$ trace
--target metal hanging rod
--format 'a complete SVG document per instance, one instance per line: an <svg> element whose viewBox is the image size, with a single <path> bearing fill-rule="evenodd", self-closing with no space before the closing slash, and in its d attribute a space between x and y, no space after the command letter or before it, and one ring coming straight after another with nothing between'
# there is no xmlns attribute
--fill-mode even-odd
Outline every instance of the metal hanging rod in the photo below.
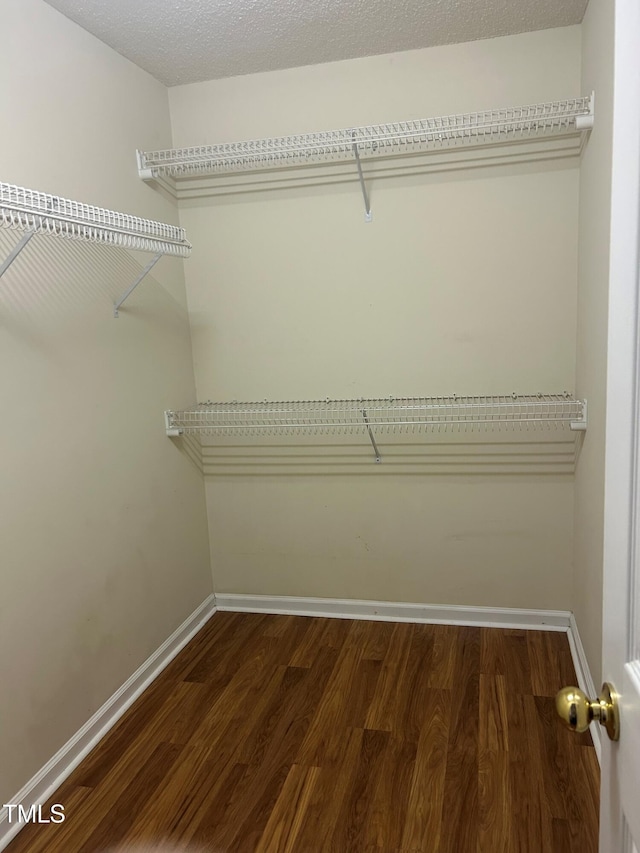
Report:
<svg viewBox="0 0 640 853"><path fill-rule="evenodd" d="M588 131L594 125L594 94L586 97L471 113L298 135L175 149L137 152L139 175L143 180L154 180L160 177L187 177L200 175L280 168L318 163L351 160L356 152L358 159L407 154L458 146L477 146Z"/></svg>
<svg viewBox="0 0 640 853"><path fill-rule="evenodd" d="M397 434L454 429L459 431L481 427L487 429L510 425L522 428L553 427L585 430L587 425L587 403L568 394L539 394L530 395L474 396L457 396L332 400L201 403L189 410L165 412L165 427L168 436L192 435L207 436L252 436L308 434L317 435L366 433L370 438L378 463L381 457L373 434Z"/></svg>
<svg viewBox="0 0 640 853"><path fill-rule="evenodd" d="M78 240L104 244L125 249L153 252L156 256L134 283L114 305L114 316L118 317L118 309L162 255L189 257L192 246L187 240L184 229L175 226L101 208L37 191L0 182L0 227L26 232L0 267L0 277L4 273L35 234L44 234Z"/></svg>

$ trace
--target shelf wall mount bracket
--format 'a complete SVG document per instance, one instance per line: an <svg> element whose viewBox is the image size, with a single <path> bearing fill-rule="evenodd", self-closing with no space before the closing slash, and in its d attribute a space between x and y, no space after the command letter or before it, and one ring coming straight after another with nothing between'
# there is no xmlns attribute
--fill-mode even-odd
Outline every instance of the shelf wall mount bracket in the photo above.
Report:
<svg viewBox="0 0 640 853"><path fill-rule="evenodd" d="M128 288L116 303L114 303L114 318L119 318L119 310L121 306L147 275L164 254L161 252L155 255L142 271L131 286Z"/></svg>
<svg viewBox="0 0 640 853"><path fill-rule="evenodd" d="M358 146L355 137L355 132L351 135L353 140L352 147L357 167L359 180L363 197L365 208L365 222L372 222L372 215L370 202L364 178Z"/></svg>
<svg viewBox="0 0 640 853"><path fill-rule="evenodd" d="M375 461L378 465L382 461L378 447L373 434L367 412L364 408L362 414L368 433L375 455Z"/></svg>
<svg viewBox="0 0 640 853"><path fill-rule="evenodd" d="M153 182L156 178L154 171L146 166L143 153L141 150L137 150L136 153L137 164L139 177L146 182Z"/></svg>
<svg viewBox="0 0 640 853"><path fill-rule="evenodd" d="M582 403L582 416L578 419L570 422L570 429L574 431L586 431L587 427L588 420L587 409L587 399L581 401Z"/></svg>
<svg viewBox="0 0 640 853"><path fill-rule="evenodd" d="M183 430L174 426L172 419L172 411L165 411L164 414L166 435L170 437L178 437L183 435Z"/></svg>
<svg viewBox="0 0 640 853"><path fill-rule="evenodd" d="M595 104L595 91L592 91L588 101L588 112L583 115L576 115L575 122L576 130L581 132L586 131L590 131L594 126Z"/></svg>
<svg viewBox="0 0 640 853"><path fill-rule="evenodd" d="M26 232L21 238L14 248L0 266L0 278L4 274L9 267L22 251L34 235L36 232L31 230Z"/></svg>

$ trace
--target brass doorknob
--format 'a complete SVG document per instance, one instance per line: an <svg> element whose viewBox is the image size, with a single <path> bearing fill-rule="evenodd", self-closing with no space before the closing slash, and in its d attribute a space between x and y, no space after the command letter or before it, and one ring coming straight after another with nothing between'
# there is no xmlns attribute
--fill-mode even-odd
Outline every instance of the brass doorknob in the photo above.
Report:
<svg viewBox="0 0 640 853"><path fill-rule="evenodd" d="M557 712L566 725L573 731L582 732L586 731L593 720L597 720L605 728L610 739L616 742L619 738L620 733L619 710L617 696L611 684L605 682L599 695L595 701L589 700L585 693L577 687L566 687L559 691L555 699L555 703Z"/></svg>

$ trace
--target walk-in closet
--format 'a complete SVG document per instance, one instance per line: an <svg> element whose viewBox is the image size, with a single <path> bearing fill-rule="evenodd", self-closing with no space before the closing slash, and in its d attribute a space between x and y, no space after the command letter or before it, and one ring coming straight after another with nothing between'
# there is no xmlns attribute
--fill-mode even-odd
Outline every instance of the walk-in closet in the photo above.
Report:
<svg viewBox="0 0 640 853"><path fill-rule="evenodd" d="M132 1L127 5L67 0L6 0L1 7L4 132L0 140L0 370L2 391L2 731L0 850L21 851L176 850L358 851L597 851L600 760L609 774L613 708L598 688L611 677L603 642L606 482L619 482L605 465L610 297L614 108L614 1L568 0L554 9L477 9L431 3L365 10L347 0L322 7ZM590 697L582 733L569 732L555 713L556 691L574 685ZM568 721L580 730L581 700L572 695ZM65 806L58 826L51 803Z"/></svg>

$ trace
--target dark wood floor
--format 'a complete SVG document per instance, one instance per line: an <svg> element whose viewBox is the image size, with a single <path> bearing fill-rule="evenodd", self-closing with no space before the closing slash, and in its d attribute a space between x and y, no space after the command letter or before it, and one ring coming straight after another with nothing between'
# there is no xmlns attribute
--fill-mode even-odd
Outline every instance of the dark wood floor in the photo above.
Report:
<svg viewBox="0 0 640 853"><path fill-rule="evenodd" d="M596 853L599 770L590 737L570 734L555 717L552 695L575 678L565 634L559 633L223 613L218 613L162 674L50 800L65 805L65 823L27 826L7 849L11 853L93 853L100 851L198 851L272 852L311 851L410 853Z"/></svg>

